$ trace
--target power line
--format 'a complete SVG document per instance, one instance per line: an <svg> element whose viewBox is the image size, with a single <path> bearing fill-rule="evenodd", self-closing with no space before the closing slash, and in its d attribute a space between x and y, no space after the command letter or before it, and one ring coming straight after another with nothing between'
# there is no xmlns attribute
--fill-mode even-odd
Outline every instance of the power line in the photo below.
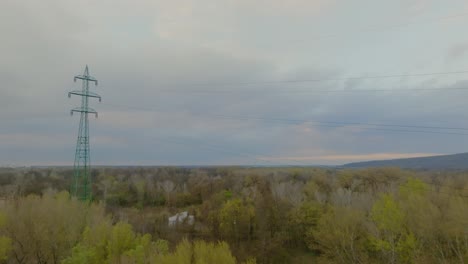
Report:
<svg viewBox="0 0 468 264"><path fill-rule="evenodd" d="M355 126L364 126L364 129L369 130L389 131L394 132L420 133L439 134L464 135L468 135L468 133L447 132L443 131L416 130L400 129L377 128L373 127L366 127L369 126L377 126L396 127L419 128L425 129L428 128L440 129L449 130L453 129L466 130L468 131L468 129L464 128L444 127L415 126L399 125L392 125L364 123L350 122L331 122L323 121L303 120L273 119L257 117L237 117L214 115L204 115L207 117L226 119L245 120L260 120L265 122L269 122L278 123L277 121L285 121L289 124L306 123L317 123L320 125L309 125L315 127L334 127ZM325 124L334 124L332 125L323 125Z"/></svg>
<svg viewBox="0 0 468 264"><path fill-rule="evenodd" d="M428 73L404 74L378 75L372 76L356 76L352 77L330 78L304 79L298 79L266 81L239 82L233 83L193 83L190 85L197 86L236 86L249 85L270 84L299 83L320 82L339 81L354 80L377 79L388 79L395 78L412 77L416 77L435 76L448 75L467 74L468 70L461 70L459 71L436 72ZM434 91L437 88L427 88ZM415 88L421 90L428 90L422 87L421 89ZM166 90L169 91L175 91L173 90ZM404 90L410 90L409 88ZM182 92L187 92L186 90Z"/></svg>
<svg viewBox="0 0 468 264"><path fill-rule="evenodd" d="M234 116L207 114L196 114L193 116L233 120L255 120L265 122L280 124L294 124L317 123L314 125L308 125L314 127L333 127L358 126L367 130L373 130L395 132L417 133L438 134L461 135L468 135L468 133L441 131L439 130L468 131L468 128L458 127L427 126L406 125L394 124L372 123L348 122L327 121L305 120L296 119L274 118L254 117ZM117 107L155 112L159 112L158 110L150 108L106 103L105 105ZM399 129L383 128L378 128L380 127L390 127L407 128L424 129L422 130ZM427 130L429 129L436 129L440 131Z"/></svg>
<svg viewBox="0 0 468 264"><path fill-rule="evenodd" d="M237 93L259 93L272 92L281 94L282 93L288 93L292 94L295 93L299 94L304 93L344 93L367 92L401 92L424 91L461 91L468 90L468 87L453 87L449 88L424 88L394 89L344 89L336 90L338 89L331 90L327 89L319 90L311 89L307 90L291 89L286 90L284 89L266 89L244 90L158 90L158 92L169 93L201 93L206 94L208 93L219 94L230 93L228 94Z"/></svg>
<svg viewBox="0 0 468 264"><path fill-rule="evenodd" d="M323 124L346 125L357 125L372 126L395 127L409 128L432 129L455 130L461 130L468 131L468 128L454 127L430 126L403 125L395 124L370 123L352 122L347 122L325 121L321 121L302 119L296 119L274 118L252 117L233 116L217 115L208 115L210 116L223 118L242 119L256 120L277 121L281 121L299 123L319 123Z"/></svg>

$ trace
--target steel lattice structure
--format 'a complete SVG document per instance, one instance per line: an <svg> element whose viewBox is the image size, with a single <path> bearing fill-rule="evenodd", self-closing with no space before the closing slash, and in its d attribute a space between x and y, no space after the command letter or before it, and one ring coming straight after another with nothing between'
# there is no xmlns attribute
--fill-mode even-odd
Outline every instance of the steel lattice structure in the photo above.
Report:
<svg viewBox="0 0 468 264"><path fill-rule="evenodd" d="M92 196L92 187L90 163L89 125L88 114L95 114L96 119L98 115L97 111L87 105L90 97L98 98L101 102L101 96L95 93L89 91L89 83L92 82L97 86L98 82L95 78L89 75L88 67L87 65L83 74L84 75L78 75L74 77L74 82L78 79L82 80L82 89L69 92L68 96L74 95L81 96L81 107L78 107L71 110L71 116L75 112L80 113L80 121L77 139L74 166L74 176L71 188L71 195L80 200L91 200Z"/></svg>

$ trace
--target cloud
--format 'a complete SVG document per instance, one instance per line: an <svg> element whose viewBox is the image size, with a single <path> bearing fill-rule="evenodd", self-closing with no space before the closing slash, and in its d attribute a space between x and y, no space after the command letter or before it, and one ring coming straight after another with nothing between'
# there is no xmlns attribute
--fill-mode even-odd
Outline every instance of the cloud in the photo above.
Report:
<svg viewBox="0 0 468 264"><path fill-rule="evenodd" d="M468 51L468 43L463 43L455 45L448 50L446 60L449 62L457 61L462 60Z"/></svg>
<svg viewBox="0 0 468 264"><path fill-rule="evenodd" d="M468 146L462 136L374 130L362 125L328 125L308 121L352 123L375 123L459 127L466 118L463 90L387 92L353 92L357 90L431 88L460 88L466 86L466 75L295 83L273 83L279 80L341 78L357 76L451 71L439 65L449 47L455 47L450 53L454 60L465 55L464 43L458 46L460 23L442 31L410 29L356 34L350 34L350 28L364 28L376 21L407 19L406 2L388 2L392 12L382 13L380 4L344 3L333 1L278 0L266 1L217 1L213 0L193 1L110 1L8 0L2 2L0 10L0 27L3 37L0 43L0 78L2 82L0 102L0 118L3 123L0 133L0 159L20 163L72 162L79 117L69 117L69 110L80 104L79 98L67 99L67 91L79 89L80 83L73 83L73 76L81 73L86 63L100 84L91 89L103 96L102 105L93 100L89 104L100 113L98 120L90 119L93 159L102 164L141 164L155 162L171 164L259 164L255 157L316 157L319 162L338 162L339 158L370 157L374 154L449 153L465 151ZM455 6L442 10L415 0L416 6L423 5L428 17L437 17ZM328 39L316 37L330 33L341 37Z"/></svg>
<svg viewBox="0 0 468 264"><path fill-rule="evenodd" d="M294 16L299 15L309 15L307 16L316 15L319 13L324 13L326 9L327 9L334 5L337 2L333 0L291 0L287 1L279 0L260 0L256 1L244 0L233 0L232 2L242 8L249 9L254 12L264 12L268 14L275 15L290 15Z"/></svg>
<svg viewBox="0 0 468 264"><path fill-rule="evenodd" d="M111 128L130 128L138 130L154 127L155 121L155 116L159 114L145 111L129 111L121 110L119 111L101 111L99 119L95 121L97 125L102 126L107 126Z"/></svg>

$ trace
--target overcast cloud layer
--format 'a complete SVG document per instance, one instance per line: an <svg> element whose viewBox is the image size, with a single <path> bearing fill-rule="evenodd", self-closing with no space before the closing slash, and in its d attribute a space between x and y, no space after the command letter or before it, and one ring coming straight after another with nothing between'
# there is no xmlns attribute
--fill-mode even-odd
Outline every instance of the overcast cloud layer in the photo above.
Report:
<svg viewBox="0 0 468 264"><path fill-rule="evenodd" d="M0 5L0 78L1 82L0 113L0 165L72 165L79 117L69 115L69 110L79 105L79 98L67 99L67 92L81 87L79 83L73 83L73 76L82 73L86 63L100 84L92 90L102 95L103 103L91 100L91 106L99 111L99 119L91 118L92 164L125 165L212 165L253 164L258 165L341 164L345 162L466 152L468 148L467 130L366 126L350 123L369 123L461 128L468 128L466 106L468 74L460 74L374 79L357 79L315 82L276 82L284 81L463 71L468 71L468 5L466 1L440 1L408 0L404 1L256 0L131 1L1 0Z"/></svg>

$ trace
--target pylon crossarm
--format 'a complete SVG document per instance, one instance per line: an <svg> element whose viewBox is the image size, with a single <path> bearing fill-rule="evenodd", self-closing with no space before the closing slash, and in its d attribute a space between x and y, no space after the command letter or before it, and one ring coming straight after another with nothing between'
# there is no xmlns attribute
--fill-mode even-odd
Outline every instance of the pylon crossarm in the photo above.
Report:
<svg viewBox="0 0 468 264"><path fill-rule="evenodd" d="M96 118L98 115L97 111L89 107L88 108L84 108L78 107L79 108L75 108L71 110L71 114L72 116L74 112L85 113L95 114Z"/></svg>
<svg viewBox="0 0 468 264"><path fill-rule="evenodd" d="M81 91L77 90L74 91L70 92L69 91L68 96L71 97L71 95L85 96L90 97L98 98L101 103L101 96L96 93L88 91L86 92Z"/></svg>
<svg viewBox="0 0 468 264"><path fill-rule="evenodd" d="M75 83L77 78L78 79L90 81L95 82L95 85L98 85L98 83L97 79L93 78L95 77L82 75L78 75L74 77L74 79Z"/></svg>

